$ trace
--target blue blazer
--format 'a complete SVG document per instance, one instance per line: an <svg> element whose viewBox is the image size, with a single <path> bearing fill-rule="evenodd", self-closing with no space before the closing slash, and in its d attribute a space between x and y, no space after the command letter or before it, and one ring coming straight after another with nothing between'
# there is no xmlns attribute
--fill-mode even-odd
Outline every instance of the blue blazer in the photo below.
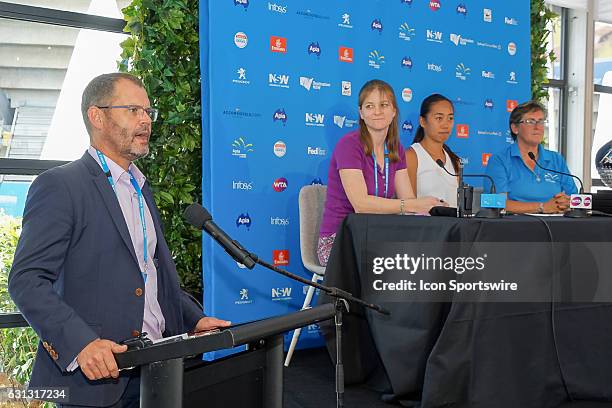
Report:
<svg viewBox="0 0 612 408"><path fill-rule="evenodd" d="M115 194L99 164L86 152L81 159L45 172L35 179L30 188L25 207L22 231L9 278L9 292L16 305L41 339L30 383L30 387L68 387L70 400L64 403L79 405L108 406L118 402L129 379L124 371L119 379L89 381L79 369L67 373L66 368L86 345L97 338L108 339L117 342L133 336L133 332L142 330L144 307L144 283L125 221ZM175 265L163 235L160 216L149 187L145 182L143 194L153 219L157 236L157 246L154 259L157 265L158 281L158 300L165 319L165 336L179 334L193 329L203 313L180 288Z"/></svg>

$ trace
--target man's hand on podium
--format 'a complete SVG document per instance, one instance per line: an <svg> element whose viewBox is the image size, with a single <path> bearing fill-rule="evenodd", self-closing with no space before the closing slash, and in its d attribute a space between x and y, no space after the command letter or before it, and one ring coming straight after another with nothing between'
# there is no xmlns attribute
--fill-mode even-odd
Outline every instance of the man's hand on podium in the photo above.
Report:
<svg viewBox="0 0 612 408"><path fill-rule="evenodd" d="M232 324L230 323L232 322L219 319L212 317L202 317L197 323L193 331L195 333L212 330L214 329L228 327Z"/></svg>
<svg viewBox="0 0 612 408"><path fill-rule="evenodd" d="M121 353L127 351L127 346L118 344L110 340L96 339L90 343L78 354L77 359L78 364L82 371L89 380L97 380L110 377L117 378L119 374L118 368L113 353Z"/></svg>

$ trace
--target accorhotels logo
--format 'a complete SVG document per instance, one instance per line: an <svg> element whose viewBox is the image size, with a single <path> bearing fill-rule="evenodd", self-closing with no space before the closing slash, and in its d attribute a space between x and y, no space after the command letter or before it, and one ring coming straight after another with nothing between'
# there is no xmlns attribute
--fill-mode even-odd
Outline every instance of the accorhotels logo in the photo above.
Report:
<svg viewBox="0 0 612 408"><path fill-rule="evenodd" d="M272 3L268 2L268 10L274 12L281 14L286 14L287 12L287 6L281 5L275 4L277 3Z"/></svg>
<svg viewBox="0 0 612 408"><path fill-rule="evenodd" d="M284 227L289 226L290 223L289 218L274 217L270 217L270 224L274 226L280 226Z"/></svg>
<svg viewBox="0 0 612 408"><path fill-rule="evenodd" d="M277 74L269 73L268 80L269 80L269 84L267 84L271 87L284 88L288 89L289 87L289 79L290 79L289 75L281 74Z"/></svg>
<svg viewBox="0 0 612 408"><path fill-rule="evenodd" d="M383 25L381 20L379 19L374 19L371 24L371 31L377 31L380 33L378 34L382 34L383 29Z"/></svg>
<svg viewBox="0 0 612 408"><path fill-rule="evenodd" d="M270 50L271 52L282 53L286 53L287 51L287 39L283 37L275 36L271 36L270 39Z"/></svg>
<svg viewBox="0 0 612 408"><path fill-rule="evenodd" d="M242 213L237 217L236 222L236 227L239 228L242 226L246 227L247 231L248 229L249 231L252 224L252 220L248 213Z"/></svg>
<svg viewBox="0 0 612 408"><path fill-rule="evenodd" d="M291 293L293 288L289 287L283 287L281 288L272 288L271 291L271 295L272 301L285 301L292 300Z"/></svg>
<svg viewBox="0 0 612 408"><path fill-rule="evenodd" d="M245 12L248 9L249 5L249 0L234 0L234 6L240 6L244 7Z"/></svg>
<svg viewBox="0 0 612 408"><path fill-rule="evenodd" d="M462 4L457 5L456 9L456 13L464 16L465 17L467 16L468 12L466 5L464 3L460 3Z"/></svg>
<svg viewBox="0 0 612 408"><path fill-rule="evenodd" d="M290 257L290 255L289 250L273 250L273 264L276 266L284 266L289 265Z"/></svg>
<svg viewBox="0 0 612 408"><path fill-rule="evenodd" d="M243 32L236 32L234 38L234 43L237 47L242 49L246 47L248 43L248 36Z"/></svg>
<svg viewBox="0 0 612 408"><path fill-rule="evenodd" d="M459 138L468 138L469 136L469 125L465 124L457 124L456 127L456 136Z"/></svg>
<svg viewBox="0 0 612 408"><path fill-rule="evenodd" d="M306 114L305 112L305 125L308 126L323 127L324 125L324 119L325 115L324 114L316 113L311 113L307 112Z"/></svg>
<svg viewBox="0 0 612 408"><path fill-rule="evenodd" d="M353 55L353 48L345 47L340 45L339 50L339 59L341 62L352 63L353 63L354 60Z"/></svg>
<svg viewBox="0 0 612 408"><path fill-rule="evenodd" d="M240 190L249 191L253 189L253 187L252 182L238 181L232 181L232 189L235 190Z"/></svg>
<svg viewBox="0 0 612 408"><path fill-rule="evenodd" d="M376 50L374 50L369 53L369 58L368 62L369 66L375 69L380 69L381 65L385 63L385 57Z"/></svg>
<svg viewBox="0 0 612 408"><path fill-rule="evenodd" d="M248 154L254 151L253 144L246 142L244 138L240 137L232 141L232 155L242 159L246 158Z"/></svg>
<svg viewBox="0 0 612 408"><path fill-rule="evenodd" d="M430 0L429 3L429 8L433 11L439 11L441 8L441 4L440 0Z"/></svg>
<svg viewBox="0 0 612 408"><path fill-rule="evenodd" d="M411 58L409 57L403 57L401 61L401 66L402 68L406 68L410 70L412 70L413 66L413 62Z"/></svg>
<svg viewBox="0 0 612 408"><path fill-rule="evenodd" d="M321 48L318 42L311 42L308 47L307 51L309 55L316 55L318 59L321 55Z"/></svg>
<svg viewBox="0 0 612 408"><path fill-rule="evenodd" d="M431 63L427 63L427 70L432 71L438 73L442 72L442 66L437 64Z"/></svg>
<svg viewBox="0 0 612 408"><path fill-rule="evenodd" d="M287 119L287 115L284 109L282 108L278 108L273 114L273 121L275 122L280 121L284 124L282 125L286 125Z"/></svg>
<svg viewBox="0 0 612 408"><path fill-rule="evenodd" d="M507 100L506 102L507 112L512 112L518 105L518 101L516 100Z"/></svg>
<svg viewBox="0 0 612 408"><path fill-rule="evenodd" d="M471 69L463 64L464 63L461 63L456 66L456 78L464 81L468 79L468 78L471 74Z"/></svg>
<svg viewBox="0 0 612 408"><path fill-rule="evenodd" d="M411 41L411 39L415 37L416 33L415 34L415 29L410 27L407 22L405 22L399 26L399 38L402 40L407 41Z"/></svg>
<svg viewBox="0 0 612 408"><path fill-rule="evenodd" d="M495 79L495 74L493 72L489 71L482 70L482 72L481 74L483 78L491 79Z"/></svg>
<svg viewBox="0 0 612 408"><path fill-rule="evenodd" d="M439 43L442 43L443 33L439 31L429 30L430 29L426 30L426 37L427 41Z"/></svg>
<svg viewBox="0 0 612 408"><path fill-rule="evenodd" d="M286 178L282 177L277 179L273 182L273 189L277 192L281 192L285 191L288 186L288 182Z"/></svg>
<svg viewBox="0 0 612 408"><path fill-rule="evenodd" d="M326 150L320 147L314 147L308 146L307 149L307 155L312 156L325 156L327 152Z"/></svg>
<svg viewBox="0 0 612 408"><path fill-rule="evenodd" d="M510 25L517 26L518 24L518 20L514 18L510 17L504 17L504 22L505 24Z"/></svg>

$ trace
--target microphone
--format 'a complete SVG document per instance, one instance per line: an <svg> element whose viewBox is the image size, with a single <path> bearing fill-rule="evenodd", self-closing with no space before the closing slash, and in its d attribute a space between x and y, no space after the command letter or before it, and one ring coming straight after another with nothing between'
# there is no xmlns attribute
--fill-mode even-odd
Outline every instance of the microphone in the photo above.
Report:
<svg viewBox="0 0 612 408"><path fill-rule="evenodd" d="M528 152L529 158L534 161L535 164L542 169L548 171L555 173L572 177L578 180L580 184L579 194L570 194L570 210L564 214L566 217L579 218L587 217L589 215L587 211L592 209L592 194L585 194L582 180L578 177L572 174L546 168L540 165L536 159L533 152Z"/></svg>
<svg viewBox="0 0 612 408"><path fill-rule="evenodd" d="M436 162L446 173L450 175L455 177L459 176L466 177L480 177L487 178L491 183L490 193L492 194L496 194L496 191L494 182L493 178L488 175L484 174L462 174L461 170L459 174L454 174L450 173L445 167L444 164L441 159L437 159Z"/></svg>
<svg viewBox="0 0 612 408"><path fill-rule="evenodd" d="M211 214L203 207L197 203L193 203L184 210L183 217L189 224L197 228L204 230L215 239L234 260L244 265L250 270L255 266L255 262L248 251L244 250L237 241L233 240L219 227L213 222Z"/></svg>

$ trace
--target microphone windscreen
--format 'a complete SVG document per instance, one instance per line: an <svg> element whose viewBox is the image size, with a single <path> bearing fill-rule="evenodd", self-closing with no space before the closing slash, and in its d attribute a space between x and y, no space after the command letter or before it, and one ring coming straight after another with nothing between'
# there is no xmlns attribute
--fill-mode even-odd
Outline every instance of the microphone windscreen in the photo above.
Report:
<svg viewBox="0 0 612 408"><path fill-rule="evenodd" d="M529 158L533 160L534 161L536 160L535 157L534 153L532 152L528 152L528 154Z"/></svg>
<svg viewBox="0 0 612 408"><path fill-rule="evenodd" d="M432 216L434 216L457 217L457 208L453 207L437 206L435 206L430 209L429 214Z"/></svg>
<svg viewBox="0 0 612 408"><path fill-rule="evenodd" d="M212 220L212 217L208 211L198 203L193 203L186 208L183 214L183 217L188 223L197 228L202 228L206 222Z"/></svg>
<svg viewBox="0 0 612 408"><path fill-rule="evenodd" d="M440 167L444 167L444 164L442 160L441 159L437 159L436 162Z"/></svg>

